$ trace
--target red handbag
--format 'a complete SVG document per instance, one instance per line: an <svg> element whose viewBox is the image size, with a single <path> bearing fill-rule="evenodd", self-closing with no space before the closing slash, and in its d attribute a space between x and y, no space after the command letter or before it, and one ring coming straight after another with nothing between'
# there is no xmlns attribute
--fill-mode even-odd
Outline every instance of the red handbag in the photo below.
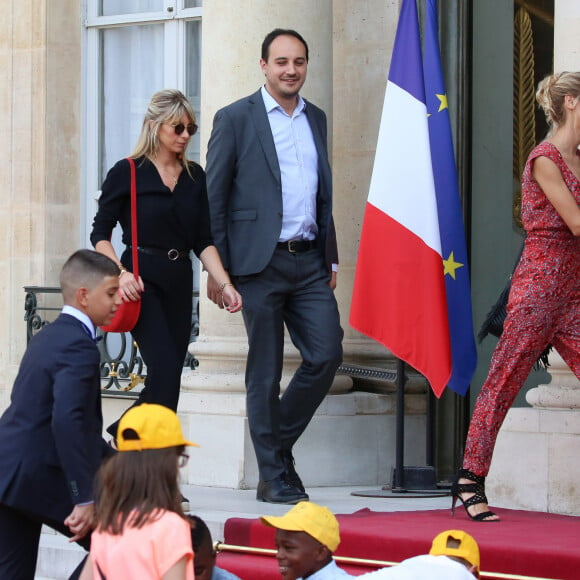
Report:
<svg viewBox="0 0 580 580"><path fill-rule="evenodd" d="M132 330L136 324L139 318L141 306L141 298L136 301L122 301L109 324L99 327L105 332L128 332ZM137 242L137 210L136 205L137 201L136 190L136 172L134 160L128 157L131 173L131 216L132 238L132 252L133 274L136 280L139 280L138 249Z"/></svg>

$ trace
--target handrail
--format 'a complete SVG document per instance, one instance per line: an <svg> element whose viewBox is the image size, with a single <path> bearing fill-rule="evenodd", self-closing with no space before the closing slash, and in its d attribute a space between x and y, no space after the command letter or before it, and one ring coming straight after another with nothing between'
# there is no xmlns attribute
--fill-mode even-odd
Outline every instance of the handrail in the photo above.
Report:
<svg viewBox="0 0 580 580"><path fill-rule="evenodd" d="M232 552L244 554L252 554L268 556L275 556L277 551L274 549L260 548L228 544L221 541L217 541L213 543L215 552ZM389 567L397 565L401 563L383 560L377 560L334 555L333 558L339 564L354 564L374 568ZM505 580L557 580L559 579L532 576L480 571L479 578L489 578Z"/></svg>
<svg viewBox="0 0 580 580"><path fill-rule="evenodd" d="M214 542L214 548L216 552L226 551L233 552L272 556L275 556L277 552L275 549L259 548L228 544L218 541ZM348 564L356 564L373 568L378 567L382 567L393 566L399 563L380 560L367 559L334 555L333 558L337 563Z"/></svg>

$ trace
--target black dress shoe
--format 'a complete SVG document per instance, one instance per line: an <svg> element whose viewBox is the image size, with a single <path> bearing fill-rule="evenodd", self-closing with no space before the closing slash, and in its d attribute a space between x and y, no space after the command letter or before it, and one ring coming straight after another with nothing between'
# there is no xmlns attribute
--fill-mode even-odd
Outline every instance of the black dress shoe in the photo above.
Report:
<svg viewBox="0 0 580 580"><path fill-rule="evenodd" d="M295 467L295 461L292 452L289 450L282 450L280 453L284 466L285 471L284 478L287 483L291 486L296 488L305 493L305 488L301 479L297 473Z"/></svg>
<svg viewBox="0 0 580 580"><path fill-rule="evenodd" d="M295 504L301 501L306 501L310 498L306 493L297 488L289 485L281 475L271 480L265 481L260 481L257 488L256 499L264 502L280 504Z"/></svg>

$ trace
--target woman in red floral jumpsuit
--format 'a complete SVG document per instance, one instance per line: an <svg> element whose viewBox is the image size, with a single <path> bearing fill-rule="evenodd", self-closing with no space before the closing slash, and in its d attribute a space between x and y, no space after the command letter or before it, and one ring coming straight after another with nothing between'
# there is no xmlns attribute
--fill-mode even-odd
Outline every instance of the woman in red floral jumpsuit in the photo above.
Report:
<svg viewBox="0 0 580 580"><path fill-rule="evenodd" d="M538 86L537 99L546 114L550 129L548 137L530 153L522 176L522 221L527 234L523 253L513 276L504 329L493 355L488 376L477 399L468 434L462 468L452 489L453 509L457 498L462 502L469 516L476 521L499 521L498 516L489 510L484 484L490 465L497 434L505 417L538 357L547 345L551 343L576 375L580 378L580 240L580 160L578 148L580 144L580 72L549 75Z"/></svg>

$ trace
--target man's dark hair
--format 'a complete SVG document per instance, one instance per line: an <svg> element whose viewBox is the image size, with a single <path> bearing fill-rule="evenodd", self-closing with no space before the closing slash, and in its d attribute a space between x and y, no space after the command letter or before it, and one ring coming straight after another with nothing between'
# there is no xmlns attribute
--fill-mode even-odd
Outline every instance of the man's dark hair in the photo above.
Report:
<svg viewBox="0 0 580 580"><path fill-rule="evenodd" d="M187 519L190 520L192 544L194 552L198 551L199 547L207 543L211 543L211 534L205 522L199 517L195 515L187 515Z"/></svg>
<svg viewBox="0 0 580 580"><path fill-rule="evenodd" d="M304 45L306 53L306 60L308 63L309 57L309 49L307 44L303 37L299 33L294 30L290 29L284 29L278 28L271 31L265 38L262 44L261 53L261 58L267 62L269 57L269 49L271 44L277 37L282 36L291 36L297 39Z"/></svg>

